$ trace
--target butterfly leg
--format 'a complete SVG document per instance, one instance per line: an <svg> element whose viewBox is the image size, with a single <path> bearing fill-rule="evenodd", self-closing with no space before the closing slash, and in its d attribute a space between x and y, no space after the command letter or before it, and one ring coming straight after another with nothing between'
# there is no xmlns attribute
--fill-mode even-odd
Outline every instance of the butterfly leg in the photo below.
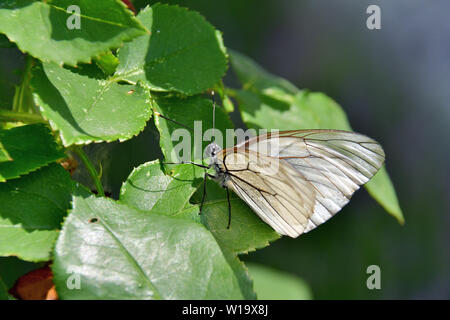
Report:
<svg viewBox="0 0 450 320"><path fill-rule="evenodd" d="M229 214L228 218L228 222L227 229L231 228L230 227L231 221L231 204L230 199L229 190L230 189L226 188L227 197L228 205L228 214Z"/></svg>
<svg viewBox="0 0 450 320"><path fill-rule="evenodd" d="M206 171L205 172L203 183L203 191L202 200L200 205L199 214L199 216L202 212L203 205L206 199L206 180L208 175Z"/></svg>

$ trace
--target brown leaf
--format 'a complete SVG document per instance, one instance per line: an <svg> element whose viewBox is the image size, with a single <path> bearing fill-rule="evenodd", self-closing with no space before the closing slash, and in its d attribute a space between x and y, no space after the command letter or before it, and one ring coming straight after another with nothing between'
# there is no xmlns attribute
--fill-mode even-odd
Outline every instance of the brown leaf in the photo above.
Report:
<svg viewBox="0 0 450 320"><path fill-rule="evenodd" d="M52 279L53 279L53 275L51 269L47 266L40 269L35 270L28 273L18 279L9 293L18 299L25 300L57 300L58 298Z"/></svg>

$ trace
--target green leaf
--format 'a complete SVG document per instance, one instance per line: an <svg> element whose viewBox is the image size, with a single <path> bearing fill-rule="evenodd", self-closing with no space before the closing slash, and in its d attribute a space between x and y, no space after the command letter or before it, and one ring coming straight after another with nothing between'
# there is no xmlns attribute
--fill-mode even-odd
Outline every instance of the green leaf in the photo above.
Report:
<svg viewBox="0 0 450 320"><path fill-rule="evenodd" d="M227 230L228 220L228 203L225 197L224 199L213 201L209 201L204 204L201 217L203 222L214 235L217 240L224 248L228 249L237 254L250 252L267 246L272 242L281 237L268 225L261 220L241 199L235 198L230 200L231 208L231 221L230 228Z"/></svg>
<svg viewBox="0 0 450 320"><path fill-rule="evenodd" d="M165 158L167 162L180 162L181 156L174 147L185 140L188 141L191 147L190 152L192 154L186 156L186 159L202 159L202 154L204 149L211 141L208 139L203 139L205 131L212 128L213 124L212 122L213 112L211 100L197 96L186 98L178 98L174 97L168 98L159 95L154 97L154 109L166 117L177 122L189 127L194 130L189 130L177 124L157 116L155 116L155 123L160 133L160 145ZM216 132L225 134L226 129L232 129L233 125L230 119L222 108L216 108ZM176 129L180 133L186 133L178 138L172 136ZM220 145L222 139L219 138L215 141Z"/></svg>
<svg viewBox="0 0 450 320"><path fill-rule="evenodd" d="M236 95L244 122L251 128L277 129L282 130L311 129L332 129L351 130L349 123L345 114L339 105L330 98L321 93L313 93L306 91L301 91L295 95L286 94L283 100L279 100L280 96L274 97L267 95L259 94L248 91L240 90Z"/></svg>
<svg viewBox="0 0 450 320"><path fill-rule="evenodd" d="M0 300L14 300L14 298L8 293L8 289L1 276L0 277Z"/></svg>
<svg viewBox="0 0 450 320"><path fill-rule="evenodd" d="M111 52L107 52L107 53L101 55L97 58L95 60L97 64L102 70L107 76L113 75L119 63L119 61L117 57Z"/></svg>
<svg viewBox="0 0 450 320"><path fill-rule="evenodd" d="M30 0L16 0L14 1L3 1L0 5L0 33L6 34L10 41L15 42L21 50L45 62L53 62L60 65L64 64L75 65L80 62L90 62L91 58L109 50L121 46L123 42L145 34L147 31L126 7L119 0L80 0L75 2L71 0L55 0L50 3ZM75 17L80 17L80 28L68 29ZM68 8L76 3L80 10L80 14L67 12Z"/></svg>
<svg viewBox="0 0 450 320"><path fill-rule="evenodd" d="M247 270L237 257L237 253L242 253L266 246L268 242L279 238L278 234L256 216L243 201L234 196L231 201L232 209L232 220L230 229L226 229L228 222L228 205L224 191L217 183L209 181L207 189L208 193L207 202L204 204L202 214L199 216L199 205L186 203L198 186L204 171L190 165L178 165L169 170L170 175L165 175L158 161L144 164L135 169L121 188L120 202L139 209L148 211L153 214L158 213L170 216L183 217L204 224L214 236L239 281L242 291L246 298L250 299L254 298L251 281L248 277Z"/></svg>
<svg viewBox="0 0 450 320"><path fill-rule="evenodd" d="M371 196L379 202L384 208L388 212L397 219L400 224L404 224L405 220L397 198L395 190L393 184L390 179L387 172L387 171L384 165L377 173L365 186Z"/></svg>
<svg viewBox="0 0 450 320"><path fill-rule="evenodd" d="M181 210L185 208L190 198L200 184L204 173L202 169L192 165L179 165L170 170L170 175L166 175L161 169L162 165L157 161L148 162L134 169L122 186L120 192L120 201L143 211L151 211L154 213L160 213L168 215L176 214Z"/></svg>
<svg viewBox="0 0 450 320"><path fill-rule="evenodd" d="M230 60L232 68L245 90L253 90L274 95L278 92L282 94L295 94L300 90L287 80L271 74L265 70L249 58L244 55L233 50L228 50L230 55Z"/></svg>
<svg viewBox="0 0 450 320"><path fill-rule="evenodd" d="M18 179L14 179L0 185L0 256L15 256L28 261L47 261L51 259L51 250L58 235L58 231L65 215L70 206L71 195L74 193L87 194L84 190L77 186L71 179L69 174L58 164L52 164Z"/></svg>
<svg viewBox="0 0 450 320"><path fill-rule="evenodd" d="M235 92L235 97L238 101L242 117L247 126L251 128L278 129L283 130L310 129L331 129L352 130L345 113L337 103L323 93L313 93L306 91L295 90L283 81L270 75L249 59L233 51L232 56L232 65L236 73L241 74L240 79L244 88L249 90L240 90ZM384 167L377 173L365 186L373 198L383 206L385 210L397 219L402 224L404 220L393 185Z"/></svg>
<svg viewBox="0 0 450 320"><path fill-rule="evenodd" d="M212 87L224 76L227 66L226 50L223 45L221 34L199 14L181 7L156 4L141 11L137 17L147 29L151 30L151 34L142 36L127 44L119 52L120 63L117 72L117 77L134 83L140 79L153 90L162 91L176 91L190 95L202 92Z"/></svg>
<svg viewBox="0 0 450 320"><path fill-rule="evenodd" d="M296 276L254 263L247 263L250 274L254 281L254 286L258 299L263 300L308 300L312 299L312 295L311 290L307 284L301 279Z"/></svg>
<svg viewBox="0 0 450 320"><path fill-rule="evenodd" d="M105 198L97 198L93 197L86 199L75 197L73 201L73 209L66 221L57 242L53 267L54 279L58 293L62 299L222 299L238 299L243 297L238 282L214 238L204 227L193 221L156 214L149 214ZM77 290L69 290L67 284L71 275L80 278L81 289Z"/></svg>
<svg viewBox="0 0 450 320"><path fill-rule="evenodd" d="M0 140L0 162L12 161L12 159L7 151L4 147Z"/></svg>
<svg viewBox="0 0 450 320"><path fill-rule="evenodd" d="M64 153L56 144L50 131L45 125L39 124L33 124L13 128L6 130L0 130L0 139L13 161L0 162L0 180L16 178L64 157Z"/></svg>
<svg viewBox="0 0 450 320"><path fill-rule="evenodd" d="M120 197L121 202L138 209L173 216L184 216L203 223L213 234L223 248L229 249L232 253L243 253L267 246L269 242L278 239L279 235L266 224L241 200L233 194L231 201L232 218L230 228L227 230L228 218L228 204L225 191L215 182L209 181L207 185L207 200L204 204L201 217L198 216L198 205L189 204L188 201L197 189L203 179L204 171L192 165L185 164L176 166L170 170L170 175L165 175L161 169L161 165L157 160L142 165L133 171L121 188ZM197 201L201 201L201 196L196 196ZM199 192L203 192L203 187Z"/></svg>
<svg viewBox="0 0 450 320"><path fill-rule="evenodd" d="M138 134L145 126L151 115L151 109L147 99L147 93L143 87L130 85L120 85L110 80L96 79L80 75L52 64L44 64L43 69L35 67L32 82L36 103L41 109L42 115L49 120L51 127L55 130L59 130L64 146L75 144L86 144L94 142L121 140L127 140Z"/></svg>

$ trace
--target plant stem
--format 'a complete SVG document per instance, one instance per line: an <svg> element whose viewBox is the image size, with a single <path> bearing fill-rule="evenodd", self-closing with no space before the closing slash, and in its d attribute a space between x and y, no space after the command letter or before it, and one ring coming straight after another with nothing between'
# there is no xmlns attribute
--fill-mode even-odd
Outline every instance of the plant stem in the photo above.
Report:
<svg viewBox="0 0 450 320"><path fill-rule="evenodd" d="M83 163L87 169L96 187L98 194L98 195L103 197L105 196L102 184L100 180L99 175L96 170L94 166L80 146L75 146L71 149L76 153Z"/></svg>
<svg viewBox="0 0 450 320"><path fill-rule="evenodd" d="M13 111L2 109L0 109L0 120L7 121L20 121L26 123L46 122L45 121L40 115L36 114L20 112Z"/></svg>

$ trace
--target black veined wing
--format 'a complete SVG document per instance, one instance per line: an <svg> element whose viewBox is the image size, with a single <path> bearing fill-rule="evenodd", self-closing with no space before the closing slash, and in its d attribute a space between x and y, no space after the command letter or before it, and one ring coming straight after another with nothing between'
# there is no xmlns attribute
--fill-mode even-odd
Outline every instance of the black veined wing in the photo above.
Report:
<svg viewBox="0 0 450 320"><path fill-rule="evenodd" d="M335 130L296 130L262 135L248 140L233 147L221 151L217 157L220 168L227 175L226 186L230 188L252 208L260 217L280 234L296 237L315 228L326 221L346 205L355 191L375 174L383 164L385 156L382 147L372 139L359 133Z"/></svg>

